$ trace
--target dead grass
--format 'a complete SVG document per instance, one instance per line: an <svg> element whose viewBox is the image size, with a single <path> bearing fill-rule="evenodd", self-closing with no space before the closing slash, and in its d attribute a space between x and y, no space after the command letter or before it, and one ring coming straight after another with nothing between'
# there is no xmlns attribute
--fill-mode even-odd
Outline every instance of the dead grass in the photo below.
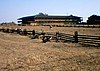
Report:
<svg viewBox="0 0 100 71"><path fill-rule="evenodd" d="M80 35L81 34L92 35L100 35L100 28L84 28L70 27L53 27L51 30L49 26L0 26L0 27L4 27L15 28L21 28L29 30L33 30L33 29L37 31L51 32L59 32L57 31L64 33L70 34L74 34L75 31L78 31Z"/></svg>
<svg viewBox="0 0 100 71"><path fill-rule="evenodd" d="M53 42L41 43L43 42L39 39L37 39L33 40L26 36L22 36L15 34L8 34L0 32L0 71L99 71L100 69L100 49L94 48L82 47L81 45L72 43L65 43L57 42L59 43ZM57 29L56 27L55 30ZM63 30L62 28L61 31Z"/></svg>

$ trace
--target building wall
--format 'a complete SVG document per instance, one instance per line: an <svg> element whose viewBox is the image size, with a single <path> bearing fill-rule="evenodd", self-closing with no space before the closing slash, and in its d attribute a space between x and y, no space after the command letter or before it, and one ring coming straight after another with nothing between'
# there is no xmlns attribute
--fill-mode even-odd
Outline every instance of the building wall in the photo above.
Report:
<svg viewBox="0 0 100 71"><path fill-rule="evenodd" d="M43 25L64 25L64 23L43 23Z"/></svg>
<svg viewBox="0 0 100 71"><path fill-rule="evenodd" d="M35 25L33 26L40 25L64 25L64 23L30 23L30 25Z"/></svg>
<svg viewBox="0 0 100 71"><path fill-rule="evenodd" d="M35 20L36 22L41 21L46 21L44 22L48 21L46 22L51 21L51 22L54 21L56 22L57 21L63 21L61 22L66 21L73 21L71 20L59 19L60 20L56 19L37 19Z"/></svg>
<svg viewBox="0 0 100 71"><path fill-rule="evenodd" d="M30 25L36 26L38 24L36 23L30 23Z"/></svg>
<svg viewBox="0 0 100 71"><path fill-rule="evenodd" d="M40 22L30 23L30 25L35 25L33 26L40 25L63 25L74 24L78 24L76 22L72 22L68 21L70 22L66 22L54 21L55 22L51 21L45 21L43 22L44 21Z"/></svg>

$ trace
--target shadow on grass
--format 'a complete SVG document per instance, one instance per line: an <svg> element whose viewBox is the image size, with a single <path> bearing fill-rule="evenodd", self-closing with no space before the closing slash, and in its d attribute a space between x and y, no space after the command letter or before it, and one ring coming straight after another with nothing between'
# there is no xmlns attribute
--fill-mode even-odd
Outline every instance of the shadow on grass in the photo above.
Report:
<svg viewBox="0 0 100 71"><path fill-rule="evenodd" d="M78 43L83 47L93 48L97 48L100 49L100 45L94 45L90 44Z"/></svg>

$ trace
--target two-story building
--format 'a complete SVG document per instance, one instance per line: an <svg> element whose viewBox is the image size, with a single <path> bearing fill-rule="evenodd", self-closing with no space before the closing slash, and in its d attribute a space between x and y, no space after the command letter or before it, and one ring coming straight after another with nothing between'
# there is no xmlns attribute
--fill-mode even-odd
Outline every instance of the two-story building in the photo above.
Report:
<svg viewBox="0 0 100 71"><path fill-rule="evenodd" d="M66 16L54 16L41 13L39 13L38 15L23 17L18 19L18 22L21 22L23 24L36 25L60 25L73 24L77 24L81 23L82 19L82 17L72 16L74 15Z"/></svg>

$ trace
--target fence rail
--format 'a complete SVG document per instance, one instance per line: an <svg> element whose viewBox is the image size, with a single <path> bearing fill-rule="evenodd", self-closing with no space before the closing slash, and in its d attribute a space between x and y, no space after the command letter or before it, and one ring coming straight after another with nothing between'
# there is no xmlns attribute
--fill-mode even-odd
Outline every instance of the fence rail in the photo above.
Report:
<svg viewBox="0 0 100 71"><path fill-rule="evenodd" d="M42 35L42 39L44 43L49 41L50 40L55 40L57 42L67 42L78 43L84 45L95 46L100 47L100 36L98 35L99 36L95 35L97 36L93 35L95 36L89 35L79 35L77 31L75 31L74 35L68 34L57 32L54 33L53 31L53 33L49 32L36 32L35 30L29 31L25 29L21 29L19 28L15 29L11 28L13 29L9 28L0 28L1 33L2 32L9 33L14 33L22 35L30 35L34 38L38 37L38 36Z"/></svg>

